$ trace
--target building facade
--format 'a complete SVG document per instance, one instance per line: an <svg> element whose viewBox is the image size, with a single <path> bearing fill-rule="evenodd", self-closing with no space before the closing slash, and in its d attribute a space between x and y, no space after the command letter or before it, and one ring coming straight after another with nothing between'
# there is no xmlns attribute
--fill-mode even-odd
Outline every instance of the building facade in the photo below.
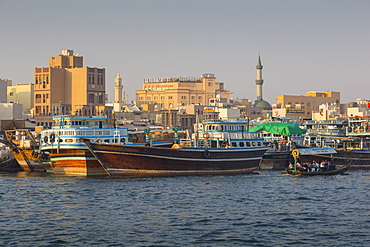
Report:
<svg viewBox="0 0 370 247"><path fill-rule="evenodd" d="M78 55L74 55L72 50L63 50L59 56L49 58L49 66L41 68L34 68L34 98L35 116L45 115L66 114L89 115L97 115L104 111L105 99L105 68L83 67L83 57Z"/></svg>
<svg viewBox="0 0 370 247"><path fill-rule="evenodd" d="M21 104L13 103L0 103L0 120L7 120L11 119L12 120L14 119L19 120L23 119L22 110L22 106Z"/></svg>
<svg viewBox="0 0 370 247"><path fill-rule="evenodd" d="M136 90L136 101L139 106L146 104L153 104L155 110L170 110L177 109L182 106L192 105L190 104L199 105L208 105L211 99L217 98L224 102L230 103L230 91L224 89L224 83L220 82L216 82L216 78L214 74L204 74L199 78L184 77L164 78L150 78L144 80L143 89L139 90Z"/></svg>
<svg viewBox="0 0 370 247"><path fill-rule="evenodd" d="M7 94L7 102L10 103L15 103L22 104L22 109L25 114L30 114L34 106L34 87L33 83L29 83L27 84L17 84L14 86L8 86L7 89L8 93Z"/></svg>
<svg viewBox="0 0 370 247"><path fill-rule="evenodd" d="M0 77L0 103L7 103L7 88L10 86L12 86L12 80L5 79L1 79Z"/></svg>
<svg viewBox="0 0 370 247"><path fill-rule="evenodd" d="M320 105L325 104L332 104L340 106L340 92L326 91L328 92L315 92L307 92L306 95L281 95L277 96L276 104L273 108L272 113L273 117L293 117L303 119L312 119L312 112L319 112L320 108L319 109Z"/></svg>

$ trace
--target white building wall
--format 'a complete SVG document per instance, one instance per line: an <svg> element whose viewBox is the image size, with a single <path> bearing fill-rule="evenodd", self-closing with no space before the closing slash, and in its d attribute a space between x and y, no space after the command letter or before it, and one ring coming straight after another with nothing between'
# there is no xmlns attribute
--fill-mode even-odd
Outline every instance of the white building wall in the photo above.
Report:
<svg viewBox="0 0 370 247"><path fill-rule="evenodd" d="M233 119L240 118L241 116L241 114L240 109L221 108L217 109L217 110L219 113L219 117L222 119Z"/></svg>
<svg viewBox="0 0 370 247"><path fill-rule="evenodd" d="M369 110L368 108L358 107L355 107L351 108L347 108L347 114L349 117L354 116L368 116L370 115Z"/></svg>
<svg viewBox="0 0 370 247"><path fill-rule="evenodd" d="M22 106L21 104L7 103L0 103L0 120L5 120L14 119L18 120L23 119L22 112Z"/></svg>

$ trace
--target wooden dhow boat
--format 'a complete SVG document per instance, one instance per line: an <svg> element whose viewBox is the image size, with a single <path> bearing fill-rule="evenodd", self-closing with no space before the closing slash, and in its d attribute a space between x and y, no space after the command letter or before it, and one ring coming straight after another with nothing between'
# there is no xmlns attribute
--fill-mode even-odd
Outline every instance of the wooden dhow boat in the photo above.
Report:
<svg viewBox="0 0 370 247"><path fill-rule="evenodd" d="M229 174L250 173L259 169L260 163L264 154L268 148L263 145L263 139L259 133L251 133L240 131L244 128L235 128L236 123L226 122L211 123L204 123L196 127L196 133L193 133L191 138L182 140L171 148L149 147L114 144L94 143L87 139L82 140L99 162L108 175L139 176L156 175L160 176L183 175ZM234 124L233 128L230 127Z"/></svg>
<svg viewBox="0 0 370 247"><path fill-rule="evenodd" d="M44 162L48 160L48 156L42 152L39 151L39 141L32 132L28 129L17 129L13 130L5 130L5 140L3 143L8 146L14 157L22 170L28 172L30 171L43 172L45 171Z"/></svg>
<svg viewBox="0 0 370 247"><path fill-rule="evenodd" d="M83 142L80 141L80 138L87 138L92 142L99 143L140 146L150 145L157 146L167 146L171 147L177 137L183 137L184 132L176 130L162 130L158 129L154 130L148 129L142 131L128 132L127 127L107 127L106 123L107 117L102 115L98 116L61 115L53 117L55 125L50 129L41 130L40 145L40 151L49 155L50 162L43 163L47 172L64 175L79 175L83 176L90 175L105 175L106 173L102 167Z"/></svg>

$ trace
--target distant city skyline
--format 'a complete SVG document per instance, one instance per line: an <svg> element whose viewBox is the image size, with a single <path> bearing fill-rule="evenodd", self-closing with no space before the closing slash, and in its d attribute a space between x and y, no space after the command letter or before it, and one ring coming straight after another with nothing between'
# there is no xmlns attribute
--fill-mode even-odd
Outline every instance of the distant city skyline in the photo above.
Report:
<svg viewBox="0 0 370 247"><path fill-rule="evenodd" d="M289 0L282 1L220 0L185 1L179 0L133 1L123 0L91 1L85 0L77 1L67 0L62 2L42 0L29 1L23 0L16 1L0 0L0 78L12 80L14 85L33 82L34 67L48 67L48 57L59 55L63 49L70 49L84 57L84 66L106 68L106 88L110 102L114 102L114 87L116 75L120 73L129 101L135 101L135 91L141 88L145 78L170 77L199 77L205 73L215 73L218 82L224 82L226 89L232 92L231 98L249 98L253 103L256 99L256 65L260 54L263 67L263 99L274 105L277 95L304 95L309 91L336 91L341 93L341 102L346 103L360 98L369 99L370 83L370 34L367 30L370 22L370 1L364 0L349 1L341 0L332 0L312 2Z"/></svg>

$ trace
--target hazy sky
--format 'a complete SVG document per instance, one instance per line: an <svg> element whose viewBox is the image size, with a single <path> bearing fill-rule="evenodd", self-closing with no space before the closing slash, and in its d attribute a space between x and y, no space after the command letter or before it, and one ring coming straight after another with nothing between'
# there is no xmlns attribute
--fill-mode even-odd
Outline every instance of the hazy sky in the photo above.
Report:
<svg viewBox="0 0 370 247"><path fill-rule="evenodd" d="M47 0L0 0L0 78L13 79L13 84L33 82L33 67L48 67L48 57L60 55L62 49L71 49L84 57L84 66L101 67L106 69L107 92L111 102L114 97L114 79L119 71L122 75L124 87L130 100L135 100L135 90L141 89L144 78L189 76L197 77L204 73L215 73L218 82L224 82L227 89L233 92L232 98L241 98L256 99L255 85L257 60L260 52L263 66L263 98L272 104L276 103L276 96L281 94L302 95L309 91L340 91L342 103L354 101L358 98L370 99L370 0L318 0L314 1L296 0L134 0L65 0L61 1Z"/></svg>

